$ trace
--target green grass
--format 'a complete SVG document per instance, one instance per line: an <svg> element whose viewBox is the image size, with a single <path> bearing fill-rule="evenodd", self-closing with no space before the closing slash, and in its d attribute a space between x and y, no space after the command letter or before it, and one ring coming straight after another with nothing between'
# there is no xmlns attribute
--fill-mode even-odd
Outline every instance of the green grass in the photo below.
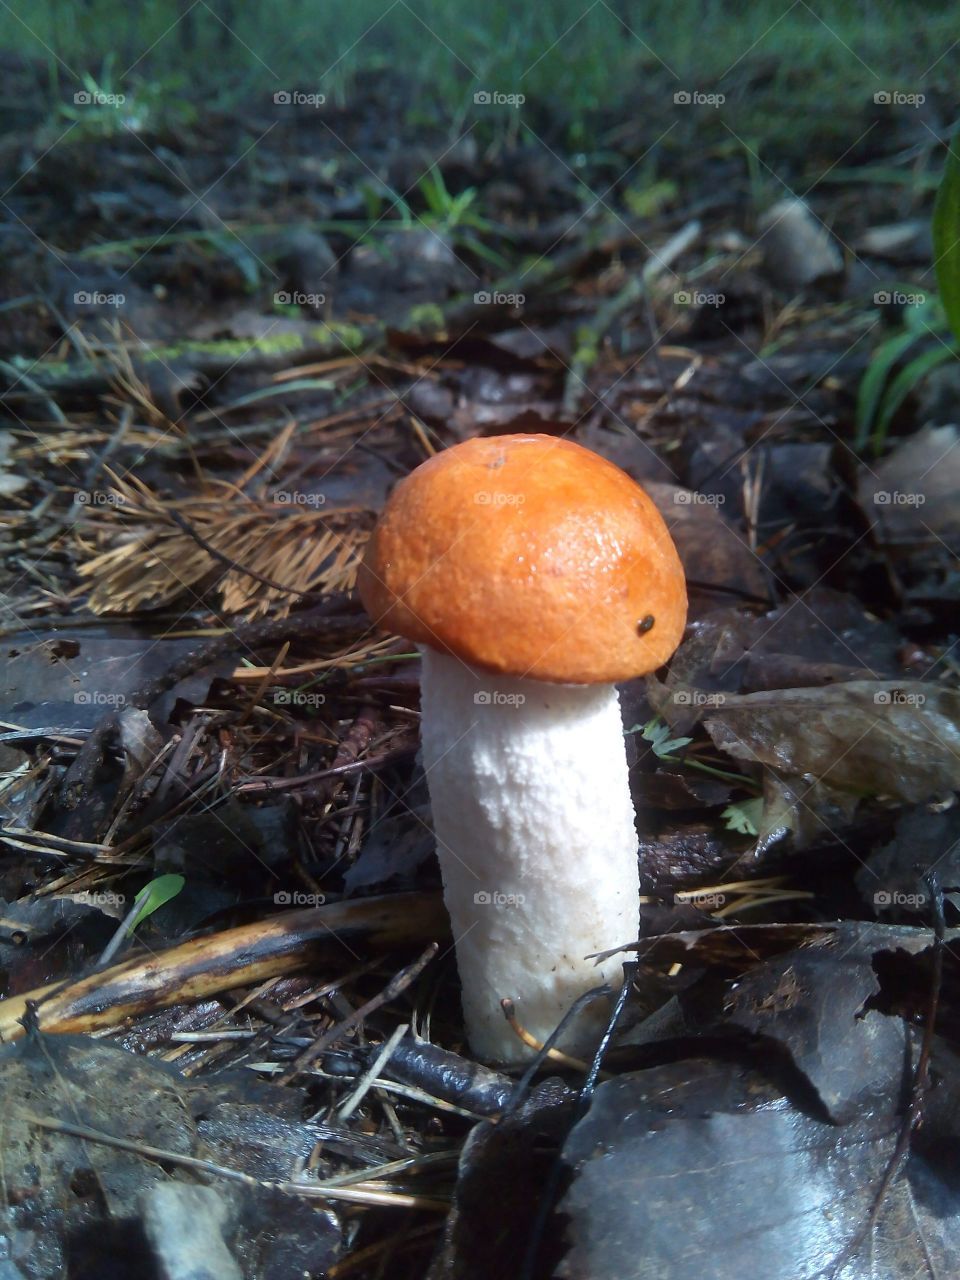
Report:
<svg viewBox="0 0 960 1280"><path fill-rule="evenodd" d="M927 3L919 10L899 2L832 4L759 0L756 4L693 0L658 5L627 0L556 0L545 6L492 3L479 8L473 0L354 0L282 0L270 6L223 0L197 5L185 22L175 1L132 6L109 0L12 0L0 10L0 41L35 64L50 102L70 102L85 73L107 92L121 90L156 119L165 110L238 109L292 86L346 105L387 76L405 85L407 123L447 127L453 135L473 122L481 135L521 129L514 107L475 106L472 95L481 90L526 96L523 115L571 146L597 147L604 129L639 110L665 126L676 118L672 96L678 90L725 94L723 116L739 135L779 149L805 137L849 133L849 119L867 114L875 91L948 92L958 70L955 13L952 5ZM682 142L691 125L724 127L708 107L689 110L678 124Z"/></svg>

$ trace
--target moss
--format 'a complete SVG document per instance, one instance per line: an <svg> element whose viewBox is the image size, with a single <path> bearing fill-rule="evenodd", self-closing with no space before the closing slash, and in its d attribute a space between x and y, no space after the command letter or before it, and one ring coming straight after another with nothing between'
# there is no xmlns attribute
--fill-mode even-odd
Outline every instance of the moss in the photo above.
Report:
<svg viewBox="0 0 960 1280"><path fill-rule="evenodd" d="M266 355L280 355L300 351L304 345L303 337L295 333L281 333L257 339L238 339L207 341L188 341L163 347L146 349L135 356L144 360L160 360L167 362L177 358L200 355L233 359L240 359L254 352Z"/></svg>
<svg viewBox="0 0 960 1280"><path fill-rule="evenodd" d="M325 345L332 344L332 340L336 340L350 351L360 350L368 340L368 335L357 325L346 322L331 321L312 330L312 335L319 344Z"/></svg>
<svg viewBox="0 0 960 1280"><path fill-rule="evenodd" d="M233 364L257 355L267 358L294 356L305 350L317 348L335 355L345 350L358 351L370 342L371 334L354 324L334 322L313 327L305 333L280 332L255 339L229 339L210 341L186 341L161 346L147 347L129 353L135 362L160 362L169 364L179 359ZM102 375L106 364L94 361L36 361L14 355L8 362L43 386L54 386L88 376Z"/></svg>
<svg viewBox="0 0 960 1280"><path fill-rule="evenodd" d="M408 314L407 323L410 329L416 331L429 331L433 333L441 333L445 331L446 323L442 308L434 303L418 304L411 308Z"/></svg>

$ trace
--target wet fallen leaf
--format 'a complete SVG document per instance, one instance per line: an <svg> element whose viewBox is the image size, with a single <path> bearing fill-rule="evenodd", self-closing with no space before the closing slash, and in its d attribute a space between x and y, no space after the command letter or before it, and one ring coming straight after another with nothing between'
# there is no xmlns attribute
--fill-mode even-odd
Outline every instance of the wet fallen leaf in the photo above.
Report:
<svg viewBox="0 0 960 1280"><path fill-rule="evenodd" d="M156 639L148 634L138 635L123 627L106 630L91 624L91 630L73 629L67 633L25 634L4 637L2 644L4 678L0 693L0 712L10 724L65 729L93 727L109 710L125 708L133 692L169 670L197 644L193 639ZM168 715L178 697L202 702L214 674L229 674L235 663L222 659L209 670L189 677L160 698L153 709L155 721Z"/></svg>
<svg viewBox="0 0 960 1280"><path fill-rule="evenodd" d="M745 1276L763 1276L765 1280L809 1280L826 1275L866 1224L896 1140L896 1122L868 1116L841 1127L810 1115L759 1074L730 1063L692 1059L617 1078L599 1086L587 1116L575 1127L563 1150L574 1179L559 1208L568 1218L569 1251L556 1274L570 1280L708 1275L714 1280L741 1280ZM875 1228L838 1274L838 1280L900 1280L906 1274L949 1275L960 1265L960 1215L941 1177L919 1157L912 1157L903 1178L888 1193Z"/></svg>
<svg viewBox="0 0 960 1280"><path fill-rule="evenodd" d="M815 1089L831 1121L848 1124L862 1112L896 1115L904 1081L906 1038L901 1020L867 1008L868 1001L880 991L880 984L870 962L870 954L854 949L840 955L828 941L823 947L810 946L761 963L733 985L725 1000L726 1025L745 1029L786 1053Z"/></svg>
<svg viewBox="0 0 960 1280"><path fill-rule="evenodd" d="M948 809L920 807L903 812L897 823L893 839L874 852L857 874L857 887L877 914L904 911L929 917L931 894L935 885L947 891L960 889L960 810L955 807Z"/></svg>
<svg viewBox="0 0 960 1280"><path fill-rule="evenodd" d="M737 760L763 764L789 776L818 778L832 787L861 796L888 796L904 802L919 802L960 785L960 693L914 680L892 684L860 680L817 689L788 689L741 695L724 695L722 705L711 705L703 721L715 744Z"/></svg>

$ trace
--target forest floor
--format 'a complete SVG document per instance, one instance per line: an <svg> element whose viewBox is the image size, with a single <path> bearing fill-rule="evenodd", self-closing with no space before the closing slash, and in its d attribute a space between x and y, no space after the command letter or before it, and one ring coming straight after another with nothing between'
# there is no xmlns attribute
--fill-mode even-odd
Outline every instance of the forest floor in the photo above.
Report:
<svg viewBox="0 0 960 1280"><path fill-rule="evenodd" d="M641 1252L656 1274L774 1277L957 1274L960 1232L952 1158L958 1135L956 892L960 890L958 606L960 374L936 294L929 223L943 149L934 109L868 102L843 139L828 131L764 158L705 102L676 102L675 123L642 100L584 156L510 102L476 102L500 127L383 126L399 88L381 75L353 107L289 100L151 133L81 116L69 130L36 123L3 139L5 270L0 288L2 655L0 753L0 1077L5 1145L0 1241L24 1276L116 1274L147 1249L158 1268L186 1213L250 1276L623 1276ZM434 452L472 436L521 432L566 436L608 457L645 485L674 533L690 586L690 627L667 671L622 687L646 901L635 986L597 1087L560 1063L531 1083L483 1070L465 1046L418 752L418 661L406 643L373 631L352 591L363 544L394 482ZM177 1183L178 1203L156 1196L157 1180Z"/></svg>

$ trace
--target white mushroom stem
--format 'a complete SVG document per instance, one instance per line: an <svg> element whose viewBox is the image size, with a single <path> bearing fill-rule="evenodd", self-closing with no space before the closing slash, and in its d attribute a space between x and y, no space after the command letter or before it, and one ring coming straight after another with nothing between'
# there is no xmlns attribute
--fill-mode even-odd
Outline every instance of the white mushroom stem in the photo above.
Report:
<svg viewBox="0 0 960 1280"><path fill-rule="evenodd" d="M519 1063L530 1056L505 1020L499 1000L513 998L519 1022L541 1041L550 1035L578 996L606 981L618 988L622 979L621 956L599 965L587 955L637 941L639 925L638 851L618 695L615 685L573 686L486 674L429 648L422 649L422 744L446 902L453 929L467 1031L472 1050L483 1059ZM601 999L565 1033L559 1047L583 1056L594 1048L608 1011Z"/></svg>

